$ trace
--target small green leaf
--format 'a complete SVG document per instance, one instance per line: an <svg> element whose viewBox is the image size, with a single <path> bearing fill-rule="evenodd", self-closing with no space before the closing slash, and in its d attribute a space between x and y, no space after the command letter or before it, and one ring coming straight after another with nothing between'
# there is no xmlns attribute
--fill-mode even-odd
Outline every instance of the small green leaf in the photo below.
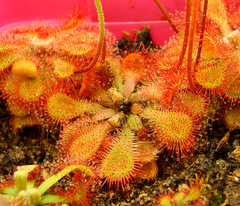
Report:
<svg viewBox="0 0 240 206"><path fill-rule="evenodd" d="M3 188L2 193L3 193L7 195L17 195L17 191L15 187L8 187L4 189Z"/></svg>

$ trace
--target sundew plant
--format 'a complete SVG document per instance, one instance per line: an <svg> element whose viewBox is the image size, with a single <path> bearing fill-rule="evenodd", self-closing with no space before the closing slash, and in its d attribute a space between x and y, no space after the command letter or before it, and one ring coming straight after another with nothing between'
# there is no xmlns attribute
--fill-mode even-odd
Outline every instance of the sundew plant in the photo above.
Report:
<svg viewBox="0 0 240 206"><path fill-rule="evenodd" d="M216 112L220 111L229 131L239 128L240 105L239 101L240 95L240 20L239 16L240 6L238 0L186 0L186 11L170 16L166 12L159 1L155 0L156 4L163 12L166 18L172 26L175 32L169 41L161 48L150 49L141 44L138 49L129 49L118 56L113 52L116 50L114 36L104 28L104 18L100 0L95 0L99 21L99 28L85 23L85 18L82 13L76 12L56 25L35 24L16 27L0 33L0 94L10 113L12 129L16 131L22 128L37 125L48 131L55 129L60 129L60 135L57 145L59 152L57 168L64 170L72 165L80 165L85 168L91 170L91 184L88 175L76 168L74 175L67 177L73 181L69 191L64 192L60 189L54 189L48 192L65 197L64 201L72 205L91 204L88 200L89 188L95 182L102 182L102 186L106 184L112 189L118 188L123 190L129 182L141 179L154 179L158 174L157 160L165 153L177 163L185 158L196 154L201 150L200 143L210 120L214 121ZM199 179L192 186L187 195L178 201L171 196L167 196L165 205L187 205L196 200L199 205L205 205L197 199L200 195L192 195L193 191L199 194L204 181ZM0 185L0 191L4 191L8 184ZM23 205L23 203L10 203L14 205ZM33 205L39 205L39 201Z"/></svg>

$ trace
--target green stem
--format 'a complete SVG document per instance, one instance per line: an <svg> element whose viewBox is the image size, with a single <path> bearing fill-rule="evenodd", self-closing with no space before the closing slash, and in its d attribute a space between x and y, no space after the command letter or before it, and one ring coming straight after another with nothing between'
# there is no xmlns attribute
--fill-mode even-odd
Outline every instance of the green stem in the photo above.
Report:
<svg viewBox="0 0 240 206"><path fill-rule="evenodd" d="M193 84L192 71L192 58L194 41L196 25L197 17L197 12L198 0L192 0L192 16L190 28L189 35L188 53L187 67L187 71L188 77L189 85L192 91L195 93L196 89L194 83ZM188 4L190 0L187 0Z"/></svg>
<svg viewBox="0 0 240 206"><path fill-rule="evenodd" d="M41 199L39 203L39 205L53 204L56 203L63 203L66 199L66 198L55 195L46 195L42 197L41 198Z"/></svg>
<svg viewBox="0 0 240 206"><path fill-rule="evenodd" d="M64 169L55 175L54 175L42 183L38 188L38 190L41 196L53 185L62 178L66 175L72 171L76 169L78 169L83 172L87 175L90 176L92 175L92 171L90 169L85 166L81 165L72 165Z"/></svg>
<svg viewBox="0 0 240 206"><path fill-rule="evenodd" d="M93 59L91 63L86 67L79 71L74 72L77 73L75 74L80 73L86 72L92 69L96 64L101 54L104 43L105 34L104 17L102 7L100 0L95 0L95 3L98 15L99 25L100 32L99 36L99 40L97 48L96 54Z"/></svg>
<svg viewBox="0 0 240 206"><path fill-rule="evenodd" d="M159 1L160 0L154 0L157 5L167 20L177 34L179 33L179 32L176 27L171 18L168 14L164 7L162 5Z"/></svg>

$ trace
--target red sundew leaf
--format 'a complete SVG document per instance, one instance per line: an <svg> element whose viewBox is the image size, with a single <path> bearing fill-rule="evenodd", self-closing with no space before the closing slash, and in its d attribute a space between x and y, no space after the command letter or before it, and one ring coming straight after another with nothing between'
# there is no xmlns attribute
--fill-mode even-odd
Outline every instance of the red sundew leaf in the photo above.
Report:
<svg viewBox="0 0 240 206"><path fill-rule="evenodd" d="M136 174L141 170L140 165L138 162L138 158L137 158L135 149L136 145L133 142L134 134L133 130L132 132L129 128L124 128L122 132L120 133L119 134L119 139L115 139L113 140L113 144L105 150L104 154L102 155L102 159L99 171L104 180L106 181L103 183L107 182L109 187L115 186L119 187L120 185L124 191L124 185L134 178Z"/></svg>
<svg viewBox="0 0 240 206"><path fill-rule="evenodd" d="M112 129L112 128L108 122L90 123L86 123L86 119L78 119L77 121L64 125L64 129L62 131L60 135L61 139L58 144L59 144L60 150L69 157L74 159L78 159L81 161L89 161L95 158L97 153L104 139Z"/></svg>
<svg viewBox="0 0 240 206"><path fill-rule="evenodd" d="M187 112L182 111L154 109L147 107L140 115L140 116L149 120L148 124L153 131L156 139L159 143L159 148L166 148L172 155L176 155L178 158L185 155L192 153L192 150L195 150L195 144L197 144L197 130L199 125L194 116Z"/></svg>
<svg viewBox="0 0 240 206"><path fill-rule="evenodd" d="M105 94L110 87L111 87L113 79L112 75L110 74L108 70L108 66L105 64L100 64L92 70L84 74L81 86L79 93L80 96L85 97L89 97L97 99L100 96L97 96L103 92L101 91L105 91Z"/></svg>

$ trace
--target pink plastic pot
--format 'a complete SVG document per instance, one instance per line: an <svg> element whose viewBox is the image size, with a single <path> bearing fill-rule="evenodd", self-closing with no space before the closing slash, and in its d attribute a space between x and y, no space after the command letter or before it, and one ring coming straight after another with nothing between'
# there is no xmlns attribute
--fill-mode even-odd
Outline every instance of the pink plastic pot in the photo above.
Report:
<svg viewBox="0 0 240 206"><path fill-rule="evenodd" d="M122 38L122 32L125 31L131 33L133 29L139 30L144 26L150 26L153 41L161 45L170 38L173 32L168 22L164 20L164 17L153 0L123 0L119 1L109 0L101 0L102 2L105 18L106 28L110 30L118 38ZM0 27L2 30L22 23L28 23L34 21L47 21L54 22L54 19L60 19L70 12L83 9L89 19L93 24L97 24L97 14L95 8L94 0L17 0L5 0L0 2ZM185 0L170 0L168 1L162 0L163 5L167 11L172 13L176 10L180 11L184 10Z"/></svg>

